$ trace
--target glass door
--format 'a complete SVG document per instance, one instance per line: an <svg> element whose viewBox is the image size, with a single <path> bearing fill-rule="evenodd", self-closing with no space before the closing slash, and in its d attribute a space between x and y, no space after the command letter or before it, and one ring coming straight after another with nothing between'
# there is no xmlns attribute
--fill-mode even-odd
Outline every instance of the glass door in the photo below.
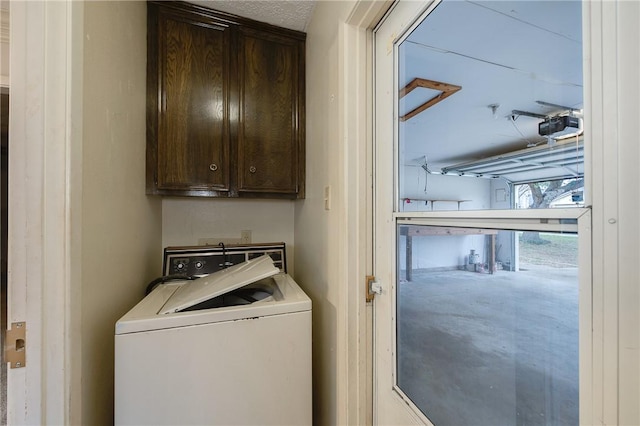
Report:
<svg viewBox="0 0 640 426"><path fill-rule="evenodd" d="M490 425L499 424L578 424L584 383L589 370L590 314L590 210L583 207L589 189L585 187L583 113L581 4L577 2L465 2L444 0L431 2L397 2L375 33L376 98L375 227L375 274L384 291L375 301L375 416L377 424Z"/></svg>

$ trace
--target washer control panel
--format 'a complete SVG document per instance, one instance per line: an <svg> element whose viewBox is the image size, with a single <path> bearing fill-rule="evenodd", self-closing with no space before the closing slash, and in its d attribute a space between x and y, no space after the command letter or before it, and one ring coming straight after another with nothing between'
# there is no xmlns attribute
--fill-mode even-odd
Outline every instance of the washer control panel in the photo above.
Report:
<svg viewBox="0 0 640 426"><path fill-rule="evenodd" d="M233 265L267 254L272 258L276 267L286 273L286 263L285 242L269 243L245 245L215 246L202 246L168 247L164 249L163 275L181 274L191 276L200 276L209 274Z"/></svg>

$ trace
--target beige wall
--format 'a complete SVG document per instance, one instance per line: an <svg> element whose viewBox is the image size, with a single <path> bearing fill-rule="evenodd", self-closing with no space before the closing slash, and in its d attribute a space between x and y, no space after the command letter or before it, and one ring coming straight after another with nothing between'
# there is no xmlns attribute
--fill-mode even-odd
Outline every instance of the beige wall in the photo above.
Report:
<svg viewBox="0 0 640 426"><path fill-rule="evenodd" d="M161 200L145 196L146 9L145 2L91 2L84 5L83 119L82 170L82 294L81 298L82 378L82 424L113 424L114 325L117 319L142 298L147 282L158 275L161 267L158 251L161 244Z"/></svg>
<svg viewBox="0 0 640 426"><path fill-rule="evenodd" d="M0 86L9 86L9 53L10 48L9 41L9 4L7 0L2 0L0 3Z"/></svg>
<svg viewBox="0 0 640 426"><path fill-rule="evenodd" d="M307 32L307 68L306 178L307 198L296 203L295 216L295 233L296 249L295 254L296 280L313 300L313 369L314 391L314 425L329 425L344 421L347 401L342 382L346 378L339 375L346 373L340 367L347 350L343 343L345 337L342 320L346 313L344 293L345 280L341 274L346 256L346 247L343 243L346 234L344 168L344 159L347 148L341 133L341 105L343 101L341 90L341 27L354 7L354 2L340 2L322 1L317 4ZM324 199L324 186L331 186L331 210L325 210Z"/></svg>
<svg viewBox="0 0 640 426"><path fill-rule="evenodd" d="M162 247L158 247L157 255L162 257L162 248L169 246L198 245L199 238L239 238L242 230L251 230L253 243L272 242L286 242L288 272L295 277L294 270L294 202L290 200L228 200L197 198L167 198L162 199Z"/></svg>

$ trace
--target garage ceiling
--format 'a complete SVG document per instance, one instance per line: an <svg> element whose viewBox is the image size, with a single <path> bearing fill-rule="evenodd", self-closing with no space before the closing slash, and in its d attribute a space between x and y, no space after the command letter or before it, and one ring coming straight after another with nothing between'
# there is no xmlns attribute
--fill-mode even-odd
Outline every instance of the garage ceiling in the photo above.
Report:
<svg viewBox="0 0 640 426"><path fill-rule="evenodd" d="M426 157L430 171L437 171L461 163L466 163L536 146L543 153L549 139L538 135L538 124L543 120L528 115L512 114L513 109L546 116L561 113L565 108L548 105L553 104L581 110L583 106L581 5L579 1L443 1L401 45L399 90L415 78L422 78L463 87L459 91L400 124L401 162L409 166L422 166ZM401 99L398 112L400 117L439 93L437 90L418 88ZM559 175L554 173L529 174L533 181L548 175ZM575 156L575 150L568 150L567 155Z"/></svg>

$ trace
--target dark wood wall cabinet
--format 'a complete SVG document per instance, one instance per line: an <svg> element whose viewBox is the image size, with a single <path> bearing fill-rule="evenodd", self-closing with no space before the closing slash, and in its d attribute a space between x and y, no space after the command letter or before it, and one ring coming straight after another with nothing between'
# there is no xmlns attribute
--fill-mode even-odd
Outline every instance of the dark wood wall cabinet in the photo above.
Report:
<svg viewBox="0 0 640 426"><path fill-rule="evenodd" d="M305 198L305 34L234 16L187 3L158 1L148 3L147 103L147 193L156 195L258 198Z"/></svg>

